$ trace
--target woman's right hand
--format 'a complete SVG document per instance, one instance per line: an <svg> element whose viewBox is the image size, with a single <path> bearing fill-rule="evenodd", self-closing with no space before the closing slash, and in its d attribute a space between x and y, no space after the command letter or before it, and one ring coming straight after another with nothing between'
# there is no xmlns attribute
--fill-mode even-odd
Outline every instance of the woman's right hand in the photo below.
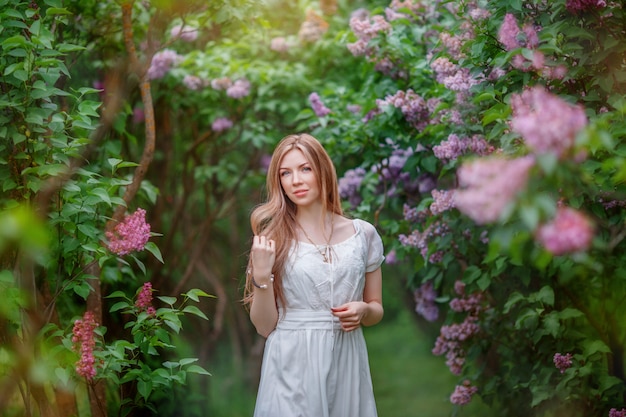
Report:
<svg viewBox="0 0 626 417"><path fill-rule="evenodd" d="M256 281L268 279L272 273L272 270L274 265L276 252L275 247L275 241L271 239L267 239L266 236L254 236L251 251L251 259L253 271L251 271Z"/></svg>

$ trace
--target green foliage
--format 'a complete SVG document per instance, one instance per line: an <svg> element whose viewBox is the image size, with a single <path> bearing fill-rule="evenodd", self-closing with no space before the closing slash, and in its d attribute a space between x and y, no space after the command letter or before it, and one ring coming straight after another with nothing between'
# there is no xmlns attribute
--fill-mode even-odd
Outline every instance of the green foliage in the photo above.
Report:
<svg viewBox="0 0 626 417"><path fill-rule="evenodd" d="M351 169L363 169L357 203L346 201L346 211L376 223L390 253L412 271L408 284L410 291L432 282L441 312L437 325L453 326L474 319L480 330L461 344L465 356L457 384L472 383L482 398L508 416L601 415L624 406L626 335L620 321L625 314L624 235L625 124L624 9L619 3L574 13L565 1L393 2L387 29L370 32L362 55L349 52L364 34L349 20L352 12L362 5L369 14L364 23L387 14L389 2L338 2L336 13L325 12L318 1L131 2L133 42L140 68L128 69L121 5L115 2L78 1L0 2L0 179L2 186L0 225L0 287L9 301L0 310L2 342L22 334L24 342L42 346L41 355L24 361L30 365L49 363L42 372L56 386L72 389L72 360L54 346L71 345L64 331L100 285L117 301L110 307L111 329L101 328L98 354L109 371L97 375L114 386L133 386L132 396L113 399L114 407L148 406L158 390L185 382L188 373L206 373L194 359L160 358L161 352L172 351L185 314L206 320L205 313L190 303L208 295L199 289L184 292L182 304L167 294L197 276L221 289L224 298L239 292L240 261L234 254L244 253L248 211L262 199L263 159L277 140L294 130L311 132L326 145L342 177ZM445 160L434 153L452 135L483 138L497 153L512 158L534 153L513 126L513 101L525 88L541 85L566 102L582 105L588 122L564 157L538 152L525 187L505 206L497 221L479 225L453 207L433 214L433 190L456 191L460 167L482 156L470 152ZM562 204L584 213L594 224L594 239L586 251L554 255L537 241L537 230L553 218ZM167 49L181 58L163 75L149 80L156 115L154 160L134 200L123 199L137 169L142 169L146 124L139 116L147 104L135 87L154 55ZM117 208L131 211L138 207L153 207L152 236L164 239L147 243L143 252L118 257L108 250L105 230ZM137 309L129 295L144 280L170 285L158 299L161 305L152 315ZM519 47L507 51L498 38L506 13L511 13L521 26L538 28L537 46L527 33L518 33ZM467 89L436 72L437 59L446 60L472 84ZM43 312L43 325L30 336L18 311ZM1 374L8 374L20 352L10 343L2 348ZM403 109L382 101L400 92L414 95L416 107ZM250 91L237 95L211 83L248 80ZM448 304L475 296L481 300L475 311L456 311ZM180 23L199 32L194 40L177 39L170 30ZM331 113L318 118L307 97L315 91ZM561 373L553 364L554 353L572 353L572 365ZM212 123L226 117L233 126L220 131ZM248 350L249 335L239 335L240 351ZM475 17L476 8L489 12L489 18ZM464 283L464 295L454 288L457 281ZM541 52L544 65L534 65ZM240 316L230 323L239 328Z"/></svg>

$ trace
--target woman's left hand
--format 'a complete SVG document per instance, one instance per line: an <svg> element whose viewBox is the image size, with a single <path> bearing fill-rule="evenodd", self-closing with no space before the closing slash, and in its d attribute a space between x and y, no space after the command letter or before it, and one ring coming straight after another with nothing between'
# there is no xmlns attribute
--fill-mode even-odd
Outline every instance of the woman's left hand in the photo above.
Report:
<svg viewBox="0 0 626 417"><path fill-rule="evenodd" d="M368 311L368 304L362 301L356 301L354 302L350 302L337 307L332 307L331 310L332 314L339 319L343 330L347 332L355 330L361 326L361 322Z"/></svg>

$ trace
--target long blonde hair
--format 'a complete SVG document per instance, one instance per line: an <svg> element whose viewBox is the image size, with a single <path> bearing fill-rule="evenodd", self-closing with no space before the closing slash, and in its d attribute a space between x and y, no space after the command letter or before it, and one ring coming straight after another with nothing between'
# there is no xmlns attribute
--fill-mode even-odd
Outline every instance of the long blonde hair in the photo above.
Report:
<svg viewBox="0 0 626 417"><path fill-rule="evenodd" d="M274 150L268 170L266 180L267 201L254 209L250 218L253 235L264 235L276 242L276 257L272 273L275 277L273 285L277 300L281 305L286 306L282 284L284 269L292 243L297 240L296 223L297 206L286 196L280 181L280 164L285 155L292 150L296 149L302 152L316 175L322 201L323 212L330 212L343 215L339 193L336 170L333 163L328 154L318 140L309 134L293 134L285 137L280 141ZM246 283L244 291L244 303L249 304L252 300L253 294L251 258L248 263Z"/></svg>

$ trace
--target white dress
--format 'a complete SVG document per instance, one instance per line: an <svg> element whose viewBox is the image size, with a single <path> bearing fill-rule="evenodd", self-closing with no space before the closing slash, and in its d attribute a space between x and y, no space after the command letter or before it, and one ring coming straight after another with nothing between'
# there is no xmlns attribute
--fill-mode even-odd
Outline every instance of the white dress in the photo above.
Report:
<svg viewBox="0 0 626 417"><path fill-rule="evenodd" d="M365 340L361 328L350 332L343 332L338 319L331 315L330 308L352 301L361 301L365 282L365 273L373 271L380 267L384 259L382 241L375 228L368 222L353 219L355 234L343 242L331 246L332 263L324 263L322 257L314 245L302 242L293 245L285 269L283 288L287 306L279 308L279 320L276 328L266 339L260 382L254 413L254 417L377 417Z"/></svg>

